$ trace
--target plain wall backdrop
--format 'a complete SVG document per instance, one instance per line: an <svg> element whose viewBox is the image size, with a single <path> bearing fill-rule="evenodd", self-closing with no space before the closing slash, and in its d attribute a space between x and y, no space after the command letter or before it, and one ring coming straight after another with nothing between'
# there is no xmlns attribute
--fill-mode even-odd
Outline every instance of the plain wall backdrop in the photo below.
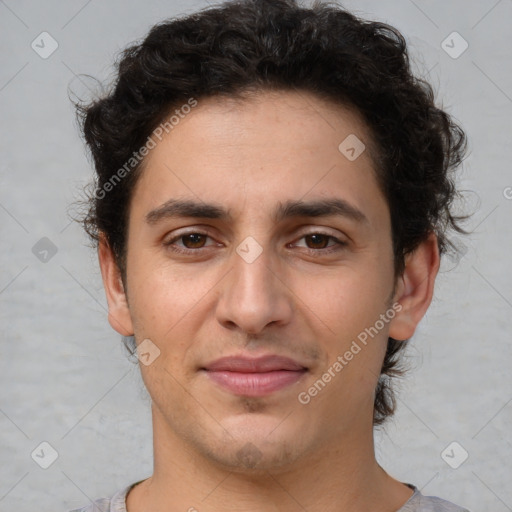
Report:
<svg viewBox="0 0 512 512"><path fill-rule="evenodd" d="M87 98L95 82L78 75L87 74L104 81L112 77L114 58L121 49L144 36L153 23L209 5L205 1L164 0L67 0L0 0L0 310L0 511L69 510L152 474L152 439L149 401L135 364L129 360L118 334L107 324L106 304L95 254L79 226L71 222L66 211L93 174L79 135L68 90ZM510 121L512 117L512 0L392 0L349 0L342 4L363 17L387 22L401 30L408 42L415 69L433 83L439 103L462 124L469 137L470 152L460 172L460 187L468 191L466 208L475 212L467 226L474 234L459 240L464 254L460 261L447 258L438 277L434 301L412 341L407 357L412 370L399 384L398 415L376 433L378 460L396 478L417 485L425 494L441 496L476 511L512 511L512 393L511 358L512 276L510 255L512 251L512 151Z"/></svg>

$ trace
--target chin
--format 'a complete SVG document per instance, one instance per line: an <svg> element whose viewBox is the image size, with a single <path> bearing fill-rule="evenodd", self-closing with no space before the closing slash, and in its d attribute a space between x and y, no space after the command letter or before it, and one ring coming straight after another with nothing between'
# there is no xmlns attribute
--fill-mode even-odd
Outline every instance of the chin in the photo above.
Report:
<svg viewBox="0 0 512 512"><path fill-rule="evenodd" d="M209 458L228 471L255 475L264 474L268 474L268 471L283 470L294 464L299 457L296 447L291 447L285 441L281 445L272 442L272 446L267 445L263 446L261 440L254 439L252 440L238 440L230 443L229 450L223 447L218 450L209 450Z"/></svg>
<svg viewBox="0 0 512 512"><path fill-rule="evenodd" d="M229 471L257 473L272 470L283 470L292 465L309 451L304 429L296 425L286 424L282 416L276 417L258 415L248 418L246 413L220 422L225 430L223 438L216 447L211 446L205 447L209 457Z"/></svg>

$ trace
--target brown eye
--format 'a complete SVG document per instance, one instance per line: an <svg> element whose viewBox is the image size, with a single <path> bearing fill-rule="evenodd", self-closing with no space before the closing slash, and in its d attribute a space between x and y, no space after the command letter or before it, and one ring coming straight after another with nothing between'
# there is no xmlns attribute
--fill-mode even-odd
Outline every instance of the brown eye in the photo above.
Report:
<svg viewBox="0 0 512 512"><path fill-rule="evenodd" d="M213 240L207 233L195 232L189 232L191 233L179 234L168 240L163 242L165 248L176 253L192 255L201 253L202 249L206 250L211 246L216 244L207 244L208 239Z"/></svg>
<svg viewBox="0 0 512 512"><path fill-rule="evenodd" d="M318 232L317 232L303 234L299 241L301 243L291 244L291 246L300 247L307 252L315 256L321 256L337 252L345 249L348 244L344 241L340 240L331 234Z"/></svg>
<svg viewBox="0 0 512 512"><path fill-rule="evenodd" d="M307 235L304 237L306 241L311 241L312 245L312 248L308 243L308 247L315 249L322 249L326 248L329 240L329 239L333 237L327 235L321 234L310 234L312 235Z"/></svg>
<svg viewBox="0 0 512 512"><path fill-rule="evenodd" d="M203 248L207 236L199 233L191 233L181 236L180 239L182 240L183 244L186 248L192 249L197 248Z"/></svg>

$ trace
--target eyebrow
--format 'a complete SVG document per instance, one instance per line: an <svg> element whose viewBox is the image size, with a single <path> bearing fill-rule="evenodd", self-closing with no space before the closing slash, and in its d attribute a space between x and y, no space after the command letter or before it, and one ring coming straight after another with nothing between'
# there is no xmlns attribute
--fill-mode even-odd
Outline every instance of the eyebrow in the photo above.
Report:
<svg viewBox="0 0 512 512"><path fill-rule="evenodd" d="M331 198L308 201L296 200L286 201L283 205L280 201L271 219L276 223L293 217L310 217L341 216L362 224L369 224L368 219L364 213L356 207L345 200L340 198ZM232 215L222 205L188 200L170 199L146 215L146 223L153 225L164 219L186 217L216 219L226 221L233 221Z"/></svg>

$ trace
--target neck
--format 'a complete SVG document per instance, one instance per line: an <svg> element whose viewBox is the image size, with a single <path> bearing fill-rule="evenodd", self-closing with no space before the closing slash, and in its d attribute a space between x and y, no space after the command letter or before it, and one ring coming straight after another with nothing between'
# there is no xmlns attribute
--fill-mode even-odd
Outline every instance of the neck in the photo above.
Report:
<svg viewBox="0 0 512 512"><path fill-rule="evenodd" d="M153 405L154 455L154 475L137 486L129 494L127 501L127 512L155 511L226 512L236 511L251 512L271 511L292 512L305 509L311 512L348 511L355 512L372 511L392 512L398 510L412 494L412 490L389 476L378 464L375 458L372 428L364 436L355 428L337 444L319 447L292 464L268 470L245 469L221 467L214 460L200 453L177 436L169 427Z"/></svg>

